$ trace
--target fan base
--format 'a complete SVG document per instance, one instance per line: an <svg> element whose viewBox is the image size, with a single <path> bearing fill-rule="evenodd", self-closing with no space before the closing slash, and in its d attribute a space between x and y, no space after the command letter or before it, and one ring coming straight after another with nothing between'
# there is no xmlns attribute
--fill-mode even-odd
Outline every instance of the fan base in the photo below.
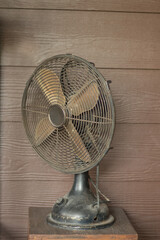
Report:
<svg viewBox="0 0 160 240"><path fill-rule="evenodd" d="M88 229L92 229L103 228L111 225L114 221L114 217L110 213L107 205L105 201L100 200L99 204L97 203L97 199L94 195L90 189L88 181L88 172L84 172L86 173L76 174L75 177L73 186L70 192L62 198L58 200L55 204L51 213L47 217L47 222L52 225L62 228Z"/></svg>
<svg viewBox="0 0 160 240"><path fill-rule="evenodd" d="M52 218L52 214L51 213L47 216L47 220L48 224L52 225L53 226L65 229L79 229L83 230L92 229L100 229L111 226L112 225L114 221L114 217L111 215L110 214L107 220L96 223L81 224L77 225L79 224L67 223L66 222L64 223L56 221Z"/></svg>

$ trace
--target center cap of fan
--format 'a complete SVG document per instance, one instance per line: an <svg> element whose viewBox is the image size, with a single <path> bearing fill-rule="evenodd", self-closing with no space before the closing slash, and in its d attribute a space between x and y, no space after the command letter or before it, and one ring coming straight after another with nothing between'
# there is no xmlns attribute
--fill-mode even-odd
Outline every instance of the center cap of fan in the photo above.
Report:
<svg viewBox="0 0 160 240"><path fill-rule="evenodd" d="M51 106L49 112L49 119L53 126L56 127L60 127L64 124L66 119L66 115L65 110L60 106L61 105L55 104Z"/></svg>

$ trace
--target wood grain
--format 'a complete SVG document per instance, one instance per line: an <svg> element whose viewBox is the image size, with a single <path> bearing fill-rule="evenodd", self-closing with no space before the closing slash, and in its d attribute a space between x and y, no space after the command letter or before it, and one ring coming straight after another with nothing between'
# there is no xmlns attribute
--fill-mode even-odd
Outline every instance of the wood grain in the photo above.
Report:
<svg viewBox="0 0 160 240"><path fill-rule="evenodd" d="M159 82L160 78L160 70L138 70L100 69L100 71L104 76L106 80L112 80L111 89L115 105L116 115L116 123L160 123L160 86ZM33 67L2 67L1 74L2 78L1 83L0 100L1 98L1 121L21 121L21 101L25 85L35 68Z"/></svg>
<svg viewBox="0 0 160 240"><path fill-rule="evenodd" d="M156 14L119 13L109 12L105 13L101 12L65 11L24 10L12 9L0 9L1 23L1 40L3 49L1 61L1 65L22 66L35 66L43 60L51 56L62 53L73 53L89 60L95 63L97 67L108 68L135 68L160 69L160 40L160 33L159 29L160 15Z"/></svg>
<svg viewBox="0 0 160 240"><path fill-rule="evenodd" d="M113 181L117 182L122 181L159 181L160 177L160 160L159 162L160 155L159 151L160 133L160 124L117 124L112 144L113 148L104 158L100 166L101 172L100 177L100 181ZM30 144L25 133L22 123L8 123L2 122L1 143L1 179L4 181L27 181L34 181L32 180L47 181L54 180L59 182L69 180L71 179L70 175L63 174L58 172L53 169L35 153ZM95 174L93 170L93 177Z"/></svg>
<svg viewBox="0 0 160 240"><path fill-rule="evenodd" d="M74 240L75 238L81 240L97 240L95 239L104 240L138 240L138 236L137 234L123 210L123 209L116 207L114 207L110 208L110 212L115 219L116 219L114 223L112 226L102 229L94 230L96 229L80 230L75 230L62 229L51 226L46 222L46 217L51 210L50 208L38 207L31 207L29 210L29 240L45 240L50 239L52 240L57 239L70 240Z"/></svg>
<svg viewBox="0 0 160 240"><path fill-rule="evenodd" d="M27 231L28 209L29 206L44 207L51 207L58 197L63 196L71 187L72 183L69 181L63 181L63 184L59 182L55 181L37 181L33 180L32 182L28 181L3 181L2 185L1 208L1 220L2 226L4 226L14 235L16 240L18 237L23 239L23 236L27 236ZM159 235L160 216L159 199L160 197L159 186L154 183L156 182L113 182L103 181L100 186L101 191L109 197L112 201L111 206L118 206L123 208L140 237L139 239L158 239Z"/></svg>
<svg viewBox="0 0 160 240"><path fill-rule="evenodd" d="M123 207L138 233L140 240L160 240L160 206L159 202L160 194L159 188L160 176L160 153L159 149L160 135L160 69L160 30L159 26L160 20L160 0L153 0L126 0L87 0L69 0L21 1L1 0L0 5L0 13L0 30L1 80L0 100L1 110L1 123L0 148L1 152L0 169L0 210L1 230L0 237L4 240L23 240L27 238L28 213L28 206L52 206L56 199L69 191L72 184L73 176L60 173L48 166L32 149L24 131L21 121L20 104L25 84L35 67L46 58L61 53L72 53L95 63L107 80L112 79L111 88L116 107L117 121L115 134L112 144L114 148L105 157L100 166L100 188L103 193L112 200L112 205ZM93 169L91 175L95 181L95 170Z"/></svg>
<svg viewBox="0 0 160 240"><path fill-rule="evenodd" d="M77 10L81 10L102 11L118 11L139 12L160 12L160 4L159 0L140 0L142 1L136 0L120 0L122 1L116 0L86 0L88 1L82 0L51 0L44 0L46 1L40 0L13 0L15 1L9 0L1 0L0 3L0 7L3 8L30 8L35 9L33 8L40 9L56 9Z"/></svg>

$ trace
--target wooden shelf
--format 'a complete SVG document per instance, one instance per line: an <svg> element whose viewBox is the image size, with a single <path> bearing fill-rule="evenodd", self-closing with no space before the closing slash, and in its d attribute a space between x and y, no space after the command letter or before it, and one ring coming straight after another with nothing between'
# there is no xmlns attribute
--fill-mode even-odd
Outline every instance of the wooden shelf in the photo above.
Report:
<svg viewBox="0 0 160 240"><path fill-rule="evenodd" d="M97 230L66 230L54 227L47 224L46 219L47 214L51 212L51 208L35 207L31 207L29 210L29 233L28 240L57 240L61 239L66 240L76 240L74 239L87 240L137 240L138 236L123 210L123 209L116 207L109 208L112 214L115 218L116 219L114 223L111 227L106 228Z"/></svg>

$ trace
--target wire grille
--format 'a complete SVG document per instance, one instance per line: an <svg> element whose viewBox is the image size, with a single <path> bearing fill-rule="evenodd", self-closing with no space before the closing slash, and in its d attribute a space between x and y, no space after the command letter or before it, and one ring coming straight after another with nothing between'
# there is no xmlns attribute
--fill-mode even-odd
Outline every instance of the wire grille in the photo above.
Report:
<svg viewBox="0 0 160 240"><path fill-rule="evenodd" d="M22 113L24 125L29 139L33 147L39 155L56 169L63 172L76 174L86 171L97 165L108 150L110 145L114 129L114 108L110 92L107 84L103 77L92 64L81 58L71 55L59 55L46 60L35 71L27 83L22 100ZM56 105L60 106L66 114L64 116L65 120L61 126L55 126L50 118L50 109Z"/></svg>

